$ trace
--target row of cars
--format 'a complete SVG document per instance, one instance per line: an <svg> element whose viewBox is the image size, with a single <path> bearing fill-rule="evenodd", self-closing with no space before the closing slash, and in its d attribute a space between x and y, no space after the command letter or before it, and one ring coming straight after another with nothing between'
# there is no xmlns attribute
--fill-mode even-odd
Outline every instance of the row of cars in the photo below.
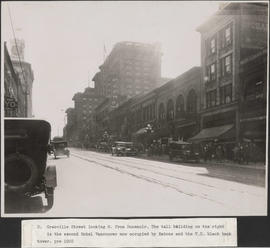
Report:
<svg viewBox="0 0 270 248"><path fill-rule="evenodd" d="M170 161L172 161L176 158L180 158L184 161L192 161L199 162L200 158L200 154L198 150L199 149L195 149L194 145L190 143L183 141L171 141L168 145L168 153ZM129 142L117 141L112 146L111 150L112 156L116 155L117 156L135 156L138 154L138 150L134 144L133 142Z"/></svg>

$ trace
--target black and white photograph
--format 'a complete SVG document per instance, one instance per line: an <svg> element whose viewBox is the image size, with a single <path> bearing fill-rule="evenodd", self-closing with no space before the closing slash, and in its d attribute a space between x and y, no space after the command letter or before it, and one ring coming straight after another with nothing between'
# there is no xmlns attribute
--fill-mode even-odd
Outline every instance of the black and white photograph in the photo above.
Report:
<svg viewBox="0 0 270 248"><path fill-rule="evenodd" d="M1 10L1 170L1 216L8 217L142 217L229 216L267 216L268 132L268 28L269 10L268 1L246 2L210 1L4 1Z"/></svg>

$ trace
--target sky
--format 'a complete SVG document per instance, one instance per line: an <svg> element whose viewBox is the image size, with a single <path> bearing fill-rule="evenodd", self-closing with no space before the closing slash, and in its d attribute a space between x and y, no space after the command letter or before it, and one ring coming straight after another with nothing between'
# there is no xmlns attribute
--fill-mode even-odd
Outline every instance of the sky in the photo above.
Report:
<svg viewBox="0 0 270 248"><path fill-rule="evenodd" d="M104 45L108 55L115 43L122 41L132 41L150 43L160 42L162 49L162 77L174 78L194 66L200 66L200 34L196 31L197 27L213 14L218 8L218 3L213 1L182 1L113 1L51 2L42 1L38 2L8 2L2 3L1 26L2 43L7 40L8 45L13 36L7 5L9 5L16 38L25 39L25 61L31 63L34 72L33 95L33 113L35 117L48 120L52 127L52 137L56 135L62 135L65 121L65 109L75 106L72 97L77 92L82 92L88 85L94 86L92 79L104 60Z"/></svg>

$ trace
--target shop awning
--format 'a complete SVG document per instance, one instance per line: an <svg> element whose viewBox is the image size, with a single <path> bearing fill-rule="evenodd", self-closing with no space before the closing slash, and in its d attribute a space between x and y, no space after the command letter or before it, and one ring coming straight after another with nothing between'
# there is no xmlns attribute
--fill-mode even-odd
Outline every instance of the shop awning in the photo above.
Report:
<svg viewBox="0 0 270 248"><path fill-rule="evenodd" d="M203 129L196 135L188 140L188 141L192 142L201 141L209 141L217 139L227 139L231 138L235 136L234 127L231 123L230 125L226 125L215 127Z"/></svg>

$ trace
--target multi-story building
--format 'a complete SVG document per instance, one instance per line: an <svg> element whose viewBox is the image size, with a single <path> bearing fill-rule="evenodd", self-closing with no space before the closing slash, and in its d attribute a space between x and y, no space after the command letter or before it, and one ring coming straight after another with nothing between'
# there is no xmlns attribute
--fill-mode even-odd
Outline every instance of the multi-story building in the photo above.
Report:
<svg viewBox="0 0 270 248"><path fill-rule="evenodd" d="M156 105L157 109L157 115L156 131L162 136L169 136L173 138L178 138L186 140L191 137L198 131L199 127L199 122L200 98L201 76L201 67L194 67L157 89L157 101Z"/></svg>
<svg viewBox="0 0 270 248"><path fill-rule="evenodd" d="M193 141L216 140L227 142L236 142L240 141L240 115L239 102L242 91L240 80L240 73L241 61L250 56L264 49L267 44L267 4L263 3L232 3L223 4L219 10L208 20L196 29L201 33L201 56L202 72L200 104L201 104L201 132L193 138Z"/></svg>
<svg viewBox="0 0 270 248"><path fill-rule="evenodd" d="M4 103L5 117L26 117L25 95L22 85L22 84L19 77L14 69L5 41L4 46Z"/></svg>
<svg viewBox="0 0 270 248"><path fill-rule="evenodd" d="M265 49L244 59L240 63L240 88L239 105L240 133L239 135L241 140L247 141L251 141L256 144L258 148L254 156L257 156L256 161L265 154L266 142L266 123L267 89L267 72L268 68L267 63L267 49Z"/></svg>
<svg viewBox="0 0 270 248"><path fill-rule="evenodd" d="M65 111L66 115L66 124L63 130L63 135L64 139L68 141L71 145L74 144L76 131L76 113L74 108L69 108Z"/></svg>
<svg viewBox="0 0 270 248"><path fill-rule="evenodd" d="M146 94L140 94L130 99L111 112L107 111L104 115L107 119L103 126L104 130L109 130L109 132L122 140L129 140L133 139L145 143L150 139L159 139L163 137L168 137L182 139L188 139L198 131L199 127L199 104L201 72L201 67L195 67L176 78L171 80L164 85L151 91ZM148 128L151 127L151 134L150 136Z"/></svg>
<svg viewBox="0 0 270 248"><path fill-rule="evenodd" d="M123 96L117 96L115 97L108 97L103 100L95 109L93 117L95 121L95 127L94 132L96 136L97 139L105 132L109 133L107 134L112 134L112 125L110 117L111 117L111 113L121 105L127 98Z"/></svg>
<svg viewBox="0 0 270 248"><path fill-rule="evenodd" d="M85 89L83 93L80 92L75 94L72 99L74 102L75 115L76 123L76 127L77 131L75 137L76 135L76 142L81 141L87 139L91 140L93 121L93 116L94 110L104 99L104 98L96 94L96 92L95 88L91 88L89 87ZM68 119L68 123L69 125L69 121Z"/></svg>
<svg viewBox="0 0 270 248"><path fill-rule="evenodd" d="M148 44L133 42L118 42L113 48L111 52L104 62L100 67L100 71L94 76L93 80L98 94L105 97L113 97L117 95L126 96L129 98L141 93L146 93L156 88L161 81L161 52L159 44Z"/></svg>
<svg viewBox="0 0 270 248"><path fill-rule="evenodd" d="M26 108L25 112L25 116L27 117L31 117L33 116L32 105L32 89L33 85L34 77L33 71L30 63L26 62L24 59L24 51L25 45L23 40L15 39L17 40L11 40L11 58L14 69L18 75L22 84L23 89L25 96L25 100L27 108Z"/></svg>

